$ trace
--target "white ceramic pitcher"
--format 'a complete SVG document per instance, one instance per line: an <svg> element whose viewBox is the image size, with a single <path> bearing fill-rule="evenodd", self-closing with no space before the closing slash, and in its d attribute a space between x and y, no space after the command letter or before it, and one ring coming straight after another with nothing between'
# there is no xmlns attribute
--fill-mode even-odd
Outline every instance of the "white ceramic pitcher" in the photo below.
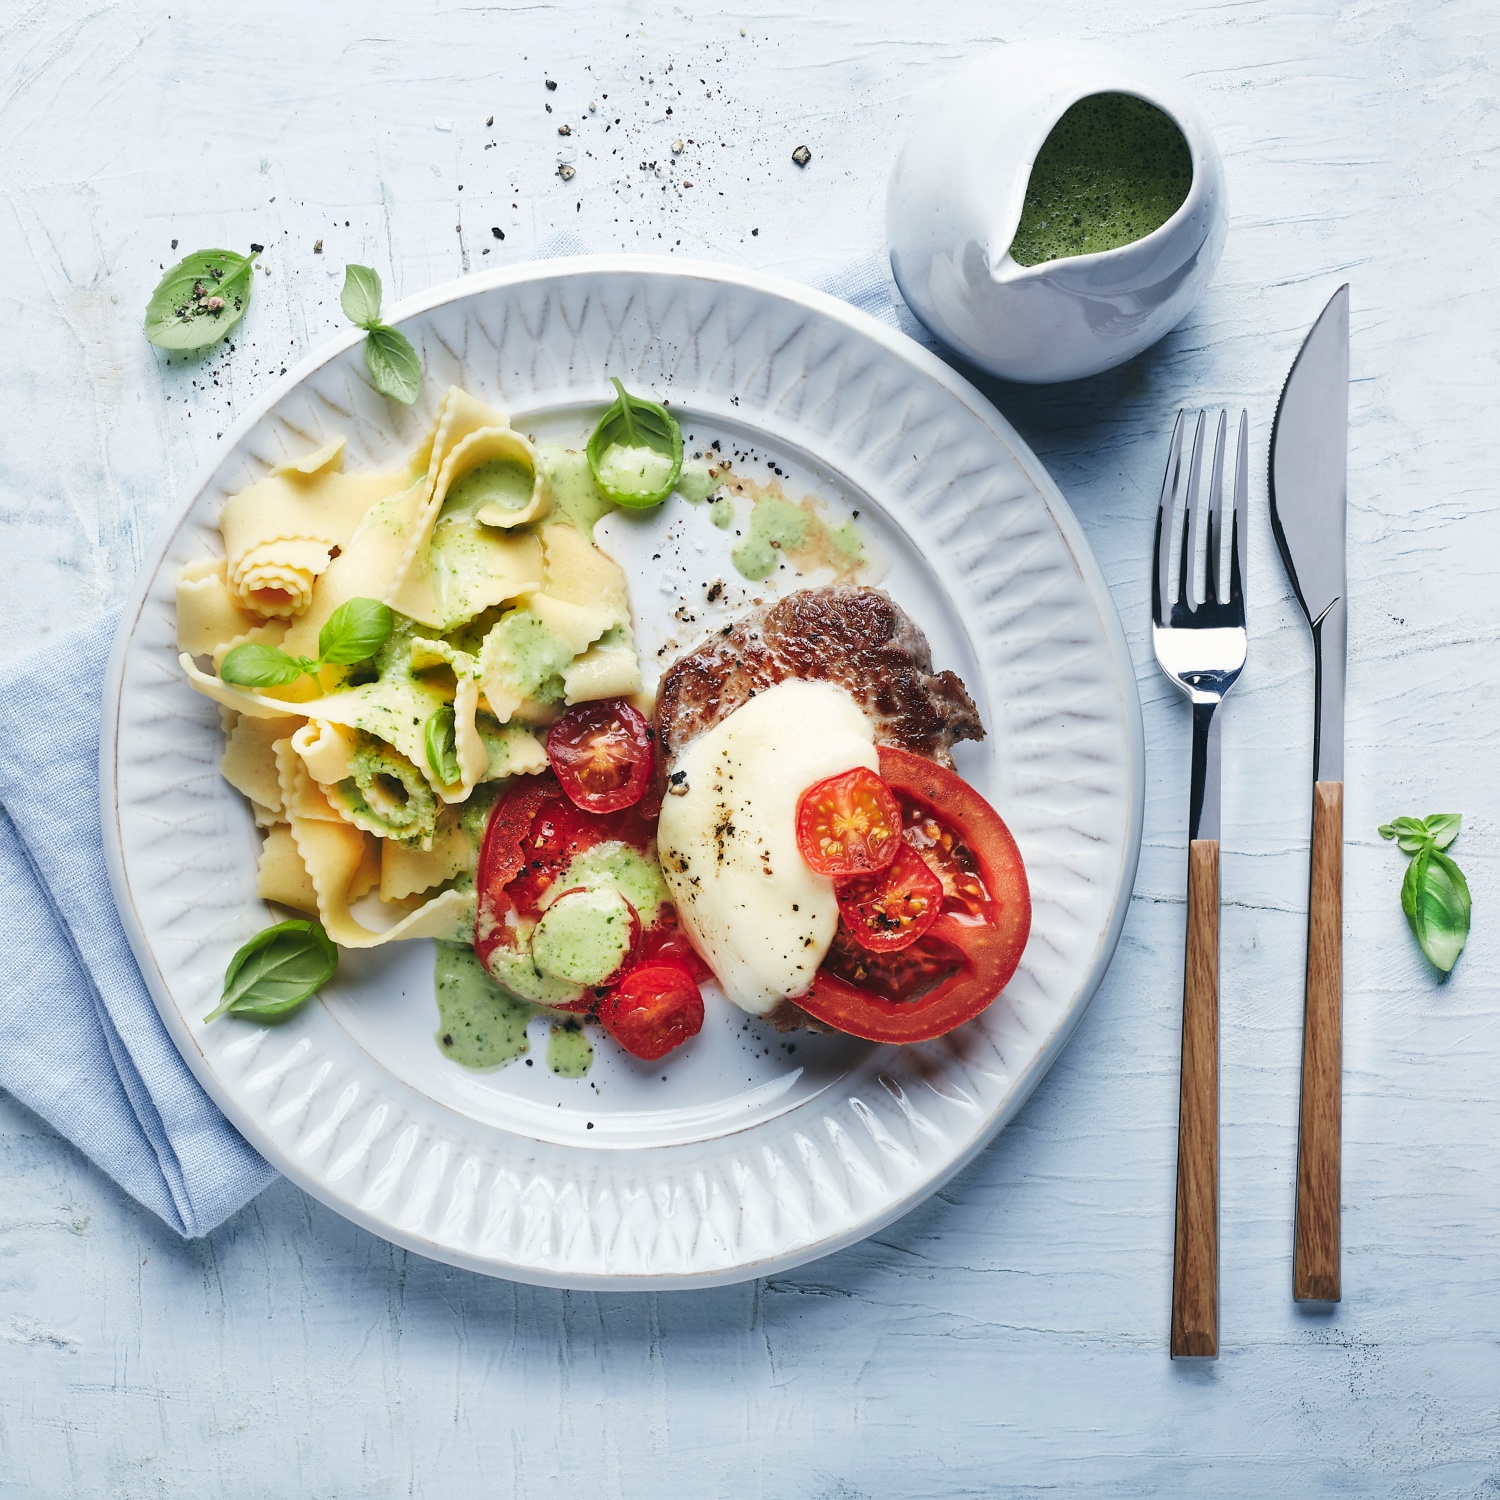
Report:
<svg viewBox="0 0 1500 1500"><path fill-rule="evenodd" d="M1111 51L1076 43L1025 42L1006 45L963 66L925 109L898 160L887 194L887 231L893 272L907 303L934 335L979 366L1008 379L1041 383L1080 378L1111 368L1141 352L1185 318L1209 279L1222 251L1227 225L1222 159L1203 121L1179 91ZM1177 122L1191 153L1193 177L1187 197L1170 219L1140 240L1115 249L1022 267L1009 254L1036 156L1056 122L1074 103L1100 93L1123 93L1147 100Z"/></svg>

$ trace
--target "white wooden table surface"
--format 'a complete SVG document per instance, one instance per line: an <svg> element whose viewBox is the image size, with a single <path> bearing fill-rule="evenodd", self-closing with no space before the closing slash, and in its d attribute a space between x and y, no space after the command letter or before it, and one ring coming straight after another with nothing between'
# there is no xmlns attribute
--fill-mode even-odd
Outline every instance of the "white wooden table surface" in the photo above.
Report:
<svg viewBox="0 0 1500 1500"><path fill-rule="evenodd" d="M121 599L156 521L233 413L338 322L336 274L347 259L374 263L394 295L525 256L555 230L577 230L591 245L715 257L810 279L880 245L884 178L913 107L965 55L1002 39L1079 34L1126 48L1185 79L1218 133L1228 165L1233 229L1216 282L1186 325L1125 370L1073 387L995 392L1077 509L1113 588L1136 656L1149 746L1146 844L1131 914L1111 973L1066 1055L1001 1139L941 1194L871 1241L792 1275L704 1294L630 1297L538 1291L457 1272L396 1250L278 1184L204 1242L183 1245L22 1108L0 1098L0 1495L918 1497L1001 1494L1475 1496L1500 1490L1500 962L1496 856L1500 261L1500 15L1487 1L949 2L749 0L741 12L614 0L517 4L8 0L0 6L0 651L6 659ZM1222 1359L1191 1368L1167 1360L1188 723L1156 669L1144 633L1150 515L1171 414L1180 402L1248 404L1254 441L1250 663L1225 721ZM1353 281L1344 1303L1306 1312L1289 1300L1311 718L1310 646L1271 544L1262 476L1275 396L1304 328L1343 278ZM233 353L167 369L140 336L143 305L173 244L266 245L254 309ZM1403 860L1374 833L1392 814L1462 811L1459 856L1475 891L1475 935L1452 980L1439 984L1414 948L1396 901ZM558 146L574 147L577 177L558 179Z"/></svg>

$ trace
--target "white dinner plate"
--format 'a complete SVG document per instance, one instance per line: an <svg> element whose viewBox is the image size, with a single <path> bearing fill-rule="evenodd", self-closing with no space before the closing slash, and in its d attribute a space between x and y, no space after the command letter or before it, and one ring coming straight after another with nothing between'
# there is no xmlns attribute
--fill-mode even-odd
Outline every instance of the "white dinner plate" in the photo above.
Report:
<svg viewBox="0 0 1500 1500"><path fill-rule="evenodd" d="M1118 940L1137 864L1143 807L1142 736L1133 668L1110 596L1072 512L1020 437L966 381L906 337L834 298L756 273L645 257L601 256L530 264L449 284L400 305L393 319L421 351L428 374L414 409L388 402L369 387L354 329L302 364L237 423L157 539L121 625L107 680L101 753L105 844L120 915L167 1029L204 1088L266 1160L332 1208L397 1244L479 1272L563 1287L659 1289L732 1282L801 1264L866 1236L932 1193L1002 1129L1059 1054L1100 981ZM432 945L422 941L348 955L320 999L277 1028L230 1020L203 1025L233 950L274 917L255 894L255 834L245 800L219 778L219 711L187 686L175 660L174 580L183 563L221 551L216 521L224 499L277 463L345 434L349 469L399 462L416 444L450 382L509 411L516 426L545 440L581 441L607 399L609 375L673 404L695 449L715 438L754 476L782 470L790 493L817 492L836 513L855 512L884 568L883 584L928 634L937 667L957 670L975 698L990 736L958 751L959 767L1005 817L1025 856L1035 911L1029 946L1011 985L981 1017L939 1041L902 1048L771 1032L711 993L703 1033L658 1065L637 1063L604 1038L587 1078L562 1080L540 1064L468 1072L437 1047ZM742 587L704 510L674 497L658 514L601 522L598 539L626 568L644 656L660 663L772 584ZM712 580L727 580L726 598L707 600Z"/></svg>

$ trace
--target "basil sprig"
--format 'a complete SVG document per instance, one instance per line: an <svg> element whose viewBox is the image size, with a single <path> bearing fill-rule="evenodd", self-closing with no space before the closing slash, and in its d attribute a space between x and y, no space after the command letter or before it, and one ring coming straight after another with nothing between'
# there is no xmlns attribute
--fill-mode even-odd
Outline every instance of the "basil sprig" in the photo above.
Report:
<svg viewBox="0 0 1500 1500"><path fill-rule="evenodd" d="M1442 973L1450 972L1465 945L1470 928L1471 898L1466 879L1446 850L1459 834L1461 814L1436 814L1425 818L1399 817L1378 829L1383 838L1395 840L1400 849L1411 857L1401 889L1402 908L1424 954Z"/></svg>
<svg viewBox="0 0 1500 1500"><path fill-rule="evenodd" d="M298 918L269 927L252 938L235 953L226 969L221 1001L204 1019L208 1023L226 1014L267 1022L281 1021L298 1009L335 973L339 951L319 922Z"/></svg>
<svg viewBox="0 0 1500 1500"><path fill-rule="evenodd" d="M212 249L192 253L166 271L149 301L143 326L150 343L172 351L195 352L208 348L225 337L243 317L250 300L255 252L247 257L228 250Z"/></svg>
<svg viewBox="0 0 1500 1500"><path fill-rule="evenodd" d="M426 758L434 776L445 785L451 785L460 781L461 771L457 758L455 710L453 704L444 704L435 710L424 723L424 734Z"/></svg>
<svg viewBox="0 0 1500 1500"><path fill-rule="evenodd" d="M360 597L345 602L334 611L319 633L317 658L294 657L274 647L247 641L227 652L219 668L220 680L239 686L252 687L283 686L302 676L316 674L324 665L352 665L369 660L385 645L394 627L394 613L379 600Z"/></svg>
<svg viewBox="0 0 1500 1500"><path fill-rule="evenodd" d="M346 315L358 326L367 330L364 359L374 387L388 397L411 405L417 398L423 374L421 360L410 341L398 331L380 320L383 292L381 280L373 268L352 264L346 266L345 280L341 295L341 304Z"/></svg>
<svg viewBox="0 0 1500 1500"><path fill-rule="evenodd" d="M606 497L617 504L631 508L648 508L665 500L679 479L683 461L683 441L680 427L675 418L663 406L629 395L619 379L611 377L618 398L606 411L587 444L587 457L596 485ZM608 451L616 446L643 447L671 458L672 466L664 484L654 490L640 491L617 488L601 477L601 465Z"/></svg>

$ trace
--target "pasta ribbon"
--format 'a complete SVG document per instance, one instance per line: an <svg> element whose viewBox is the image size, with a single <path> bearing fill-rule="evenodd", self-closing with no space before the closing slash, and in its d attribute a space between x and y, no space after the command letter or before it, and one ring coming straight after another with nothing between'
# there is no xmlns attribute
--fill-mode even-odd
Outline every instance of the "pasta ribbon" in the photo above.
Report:
<svg viewBox="0 0 1500 1500"><path fill-rule="evenodd" d="M418 450L417 461L427 460L420 510L390 591L383 597L390 606L443 634L485 610L541 586L543 561L536 537L528 533L509 535L509 530L538 519L551 508L550 488L531 442L510 429L504 415L451 386L444 397L431 438ZM523 481L520 494L505 482L517 474ZM516 494L517 506L502 503L508 494Z"/></svg>
<svg viewBox="0 0 1500 1500"><path fill-rule="evenodd" d="M315 897L318 917L334 942L348 948L367 948L398 940L422 937L464 941L473 925L473 894L449 889L407 910L385 903L388 914L402 913L392 925L383 929L367 927L351 912L351 904L374 888L380 877L371 837L343 820L328 802L287 739L275 743L283 803L287 810L289 832Z"/></svg>
<svg viewBox="0 0 1500 1500"><path fill-rule="evenodd" d="M279 466L266 478L229 497L220 515L220 528L225 540L227 589L240 609L262 618L292 619L307 610L316 579L326 570L335 551L347 545L370 506L401 486L402 475L389 473L342 474L343 439L303 459Z"/></svg>

